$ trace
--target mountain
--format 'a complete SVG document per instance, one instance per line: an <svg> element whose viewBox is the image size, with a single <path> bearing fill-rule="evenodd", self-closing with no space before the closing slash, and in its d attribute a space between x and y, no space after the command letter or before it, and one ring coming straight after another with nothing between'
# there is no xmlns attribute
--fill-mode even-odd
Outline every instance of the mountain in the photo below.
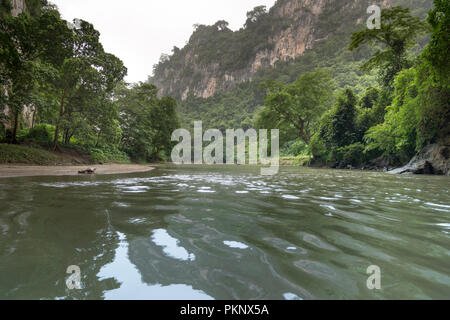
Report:
<svg viewBox="0 0 450 320"><path fill-rule="evenodd" d="M275 80L288 83L293 81L302 73L311 71L318 67L330 69L336 81L336 88L351 86L358 92L376 83L374 75L362 74L359 68L360 62L370 56L371 48L366 48L357 52L347 51L351 33L364 27L369 16L366 12L369 5L376 4L385 7L400 5L411 8L414 14L424 17L432 5L432 0L380 0L376 1L358 0L278 0L270 10L258 6L247 14L247 21L244 27L237 31L229 30L227 21L219 21L211 26L197 25L185 48L174 47L171 55L163 55L159 63L154 66L154 74L148 81L160 88L160 94L174 96L181 104L180 111L184 124L202 119L219 128L234 125L247 127L255 110L262 102L264 93L259 90L259 84L265 80ZM422 40L422 46L426 44L426 40Z"/></svg>

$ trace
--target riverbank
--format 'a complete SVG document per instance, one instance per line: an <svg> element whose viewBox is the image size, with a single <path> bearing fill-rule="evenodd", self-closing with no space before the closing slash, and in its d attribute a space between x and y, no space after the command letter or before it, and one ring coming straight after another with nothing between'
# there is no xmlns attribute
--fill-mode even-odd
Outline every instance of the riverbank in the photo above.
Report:
<svg viewBox="0 0 450 320"><path fill-rule="evenodd" d="M87 166L39 166L17 165L6 165L0 164L0 178L20 177L43 176L76 176L81 174L77 173L82 170L86 170ZM148 172L155 168L149 165L127 164L106 164L104 165L100 165L92 166L92 168L96 168L96 175L122 174Z"/></svg>

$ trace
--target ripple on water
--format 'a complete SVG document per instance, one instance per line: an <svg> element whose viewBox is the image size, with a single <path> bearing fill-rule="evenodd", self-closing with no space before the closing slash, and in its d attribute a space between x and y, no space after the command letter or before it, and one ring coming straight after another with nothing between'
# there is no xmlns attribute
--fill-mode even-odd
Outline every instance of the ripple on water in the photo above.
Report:
<svg viewBox="0 0 450 320"><path fill-rule="evenodd" d="M149 186L132 186L118 185L117 188L124 192L129 193L143 193L151 189L150 188Z"/></svg>
<svg viewBox="0 0 450 320"><path fill-rule="evenodd" d="M301 198L296 196L290 195L282 195L282 198L290 200L298 200Z"/></svg>

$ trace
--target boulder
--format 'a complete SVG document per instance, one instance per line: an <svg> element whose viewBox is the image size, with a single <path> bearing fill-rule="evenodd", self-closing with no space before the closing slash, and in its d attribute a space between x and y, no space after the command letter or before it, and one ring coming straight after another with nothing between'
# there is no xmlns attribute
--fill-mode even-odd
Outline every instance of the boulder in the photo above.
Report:
<svg viewBox="0 0 450 320"><path fill-rule="evenodd" d="M389 171L389 173L396 174L429 174L446 175L450 175L450 146L445 143L435 144L429 145L420 151L406 166Z"/></svg>

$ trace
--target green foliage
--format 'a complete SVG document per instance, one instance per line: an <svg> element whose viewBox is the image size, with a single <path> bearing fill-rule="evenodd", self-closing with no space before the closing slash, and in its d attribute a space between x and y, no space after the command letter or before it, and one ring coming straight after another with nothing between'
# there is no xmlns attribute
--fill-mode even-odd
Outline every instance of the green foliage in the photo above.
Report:
<svg viewBox="0 0 450 320"><path fill-rule="evenodd" d="M433 30L430 43L424 53L424 57L432 65L432 69L435 74L434 76L443 83L448 86L449 84L450 70L450 66L448 54L450 51L450 2L446 0L434 0L434 4L435 8L429 13L428 20Z"/></svg>
<svg viewBox="0 0 450 320"><path fill-rule="evenodd" d="M341 147L333 151L332 157L335 162L339 163L340 167L345 167L349 165L356 167L360 166L362 164L367 160L365 154L365 144L358 142L353 144Z"/></svg>
<svg viewBox="0 0 450 320"><path fill-rule="evenodd" d="M357 138L356 131L357 133L356 124L356 104L357 102L356 97L351 89L346 89L339 97L336 107L332 111L331 123L330 142L333 147L341 147L349 145L356 142Z"/></svg>
<svg viewBox="0 0 450 320"><path fill-rule="evenodd" d="M309 151L308 147L304 141L300 139L296 140L293 140L288 142L284 144L283 148L280 151L280 155L281 157L288 156L309 156Z"/></svg>
<svg viewBox="0 0 450 320"><path fill-rule="evenodd" d="M293 84L284 85L280 83L271 83L267 84L268 90L268 94L265 100L264 108L262 112L259 116L263 120L268 117L277 121L272 128L297 130L297 137L302 139L306 144L310 143L312 132L320 115L326 110L332 98L331 83L331 78L328 73L322 70L317 70L316 72L308 73L301 75Z"/></svg>
<svg viewBox="0 0 450 320"><path fill-rule="evenodd" d="M416 44L415 39L426 32L429 27L420 18L412 16L409 8L396 7L383 9L381 13L381 29L370 29L366 28L362 31L354 33L351 38L350 50L354 50L365 44L381 44L385 49L379 50L363 65L363 69L367 70L371 70L375 68L379 69L381 84L387 88L391 88L395 75L403 69L408 68L411 64L407 57L407 50Z"/></svg>
<svg viewBox="0 0 450 320"><path fill-rule="evenodd" d="M320 120L319 126L313 137L309 147L311 152L316 160L325 163L334 163L346 165L359 166L368 157L362 154L364 143L363 139L367 130L373 126L383 122L384 120L386 98L384 93L375 88L369 88L359 100L351 89L347 89L339 94L336 106L324 114ZM373 156L378 156L376 152L368 153ZM360 156L356 154L362 149Z"/></svg>
<svg viewBox="0 0 450 320"><path fill-rule="evenodd" d="M415 81L416 73L416 69L408 69L399 73L395 80L395 90L393 104L387 108L387 113L384 122L370 129L367 134L366 139L368 145L367 150L377 149L382 150L385 156L392 160L392 162L397 163L405 162L414 155L416 148L417 130L416 132L417 120L417 111L418 107L417 88Z"/></svg>
<svg viewBox="0 0 450 320"><path fill-rule="evenodd" d="M125 164L130 163L130 157L124 152L120 151L117 147L111 146L105 146L101 148L92 148L88 149L89 154L90 152L91 157L94 162L107 163L120 163Z"/></svg>
<svg viewBox="0 0 450 320"><path fill-rule="evenodd" d="M435 0L436 9L430 12L429 20L432 24L433 30L432 39L434 39L426 49L414 68L402 71L395 79L395 90L393 102L389 107L386 115L385 122L370 129L366 137L368 150L378 149L395 162L405 162L426 144L437 142L444 139L450 135L450 96L448 78L445 72L448 68L448 63L436 64L429 59L442 59L442 51L449 45L444 41L439 41L447 21L448 27L448 3ZM437 19L441 22L436 23Z"/></svg>
<svg viewBox="0 0 450 320"><path fill-rule="evenodd" d="M131 156L140 156L139 147L145 151L144 160L166 158L171 144L170 135L177 125L176 102L170 98L157 99L155 87L147 88L151 94L146 96L145 87L128 89L123 85L115 92L116 87L123 79L127 71L122 62L115 56L106 52L99 40L100 34L93 25L85 21L81 21L80 28L70 29L55 7L42 0L27 0L27 12L16 17L6 14L0 21L0 115L7 105L9 120L13 125L13 129L6 132L6 137L9 142L18 142L30 145L57 148L61 145L68 149L89 153L95 162L129 162L129 156L124 152L129 152ZM20 130L23 105L31 106L34 110L33 119L34 128ZM128 123L126 117L133 108L140 111L135 114L134 122ZM134 139L134 146L130 148L126 142ZM125 99L130 96L137 96L132 102ZM6 8L6 1L1 1L1 9Z"/></svg>
<svg viewBox="0 0 450 320"><path fill-rule="evenodd" d="M29 130L28 129L24 130L26 134L22 138L19 132L19 141L29 144L30 143L38 145L44 147L50 147L53 139L55 129L54 126L47 124L40 124Z"/></svg>
<svg viewBox="0 0 450 320"><path fill-rule="evenodd" d="M45 150L41 149L15 145L5 144L0 144L0 163L6 164L7 163L17 163L30 164L45 165L49 165L57 163L59 159L53 154Z"/></svg>
<svg viewBox="0 0 450 320"><path fill-rule="evenodd" d="M120 126L123 132L123 136L121 142L121 148L129 154L132 158L145 161L156 160L165 160L170 156L172 147L171 136L172 132L179 127L178 118L176 112L176 101L168 97L160 99L157 96L157 88L151 84L141 83L134 86L130 89L122 87L117 90Z"/></svg>

